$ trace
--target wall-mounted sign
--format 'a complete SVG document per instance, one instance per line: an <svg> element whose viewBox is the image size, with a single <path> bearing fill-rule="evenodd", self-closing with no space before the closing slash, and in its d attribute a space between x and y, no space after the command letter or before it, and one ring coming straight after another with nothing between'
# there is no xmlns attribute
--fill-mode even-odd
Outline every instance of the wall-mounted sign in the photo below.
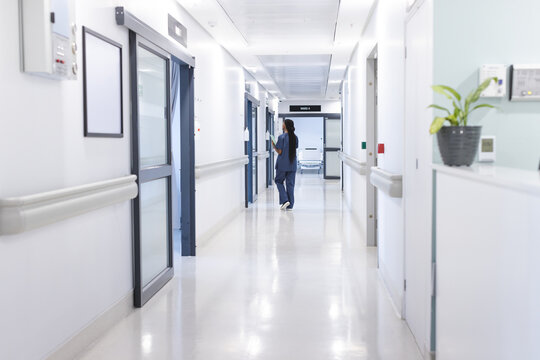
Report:
<svg viewBox="0 0 540 360"><path fill-rule="evenodd" d="M169 14L168 17L168 32L170 36L178 42L185 47L187 47L187 31L186 27L182 25L182 24Z"/></svg>
<svg viewBox="0 0 540 360"><path fill-rule="evenodd" d="M84 109L84 136L89 137L123 137L123 106L122 87L123 83L122 70L122 45L102 35L83 26L83 79Z"/></svg>
<svg viewBox="0 0 540 360"><path fill-rule="evenodd" d="M321 112L321 105L290 105L290 112Z"/></svg>

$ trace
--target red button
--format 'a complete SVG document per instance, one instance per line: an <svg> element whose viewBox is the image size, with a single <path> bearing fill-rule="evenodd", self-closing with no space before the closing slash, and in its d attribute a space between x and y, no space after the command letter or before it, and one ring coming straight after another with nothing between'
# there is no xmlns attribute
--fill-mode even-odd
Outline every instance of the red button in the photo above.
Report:
<svg viewBox="0 0 540 360"><path fill-rule="evenodd" d="M378 153L380 154L384 154L385 152L385 146L383 142L382 144L378 144Z"/></svg>

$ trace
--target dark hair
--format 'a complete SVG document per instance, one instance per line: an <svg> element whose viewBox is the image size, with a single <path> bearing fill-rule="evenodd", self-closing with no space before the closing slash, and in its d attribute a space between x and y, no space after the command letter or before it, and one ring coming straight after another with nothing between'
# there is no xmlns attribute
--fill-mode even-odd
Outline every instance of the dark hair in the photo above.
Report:
<svg viewBox="0 0 540 360"><path fill-rule="evenodd" d="M285 119L284 122L286 128L289 135L289 159L291 163L295 160L296 157L297 139L295 132L294 122L290 119Z"/></svg>

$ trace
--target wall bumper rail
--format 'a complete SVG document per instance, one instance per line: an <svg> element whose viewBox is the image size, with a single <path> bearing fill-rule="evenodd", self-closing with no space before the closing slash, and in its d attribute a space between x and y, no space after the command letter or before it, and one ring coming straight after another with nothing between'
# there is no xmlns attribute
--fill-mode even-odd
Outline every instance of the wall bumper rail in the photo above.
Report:
<svg viewBox="0 0 540 360"><path fill-rule="evenodd" d="M108 206L135 198L138 193L138 188L135 174L124 177L41 193L25 196L0 199L0 235L11 235L25 232Z"/></svg>
<svg viewBox="0 0 540 360"><path fill-rule="evenodd" d="M366 162L362 162L345 153L341 151L338 152L339 157L343 163L361 175L366 175L368 170Z"/></svg>
<svg viewBox="0 0 540 360"><path fill-rule="evenodd" d="M370 182L374 186L379 190L391 197L396 198L402 198L402 192L403 187L402 182L402 175L394 174L376 167L371 167Z"/></svg>
<svg viewBox="0 0 540 360"><path fill-rule="evenodd" d="M236 158L230 159L209 163L198 165L195 166L195 177L200 178L208 174L220 172L232 169L241 166L243 166L249 163L249 159L247 155Z"/></svg>
<svg viewBox="0 0 540 360"><path fill-rule="evenodd" d="M258 158L260 160L266 159L270 157L270 153L267 151L263 152L259 152L255 154Z"/></svg>

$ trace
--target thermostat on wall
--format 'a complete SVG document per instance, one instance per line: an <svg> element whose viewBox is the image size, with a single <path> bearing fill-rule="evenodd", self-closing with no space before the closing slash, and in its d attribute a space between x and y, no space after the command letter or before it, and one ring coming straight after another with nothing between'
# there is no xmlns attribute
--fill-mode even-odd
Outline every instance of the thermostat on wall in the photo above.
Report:
<svg viewBox="0 0 540 360"><path fill-rule="evenodd" d="M480 142L478 154L479 154L479 159L478 157L479 162L493 162L496 160L495 143L495 136L482 136Z"/></svg>
<svg viewBox="0 0 540 360"><path fill-rule="evenodd" d="M482 65L479 72L479 84L482 84L486 80L493 77L497 78L497 82L491 82L488 88L481 93L481 97L497 97L501 98L506 96L507 90L507 72L508 66L500 64L502 65Z"/></svg>

